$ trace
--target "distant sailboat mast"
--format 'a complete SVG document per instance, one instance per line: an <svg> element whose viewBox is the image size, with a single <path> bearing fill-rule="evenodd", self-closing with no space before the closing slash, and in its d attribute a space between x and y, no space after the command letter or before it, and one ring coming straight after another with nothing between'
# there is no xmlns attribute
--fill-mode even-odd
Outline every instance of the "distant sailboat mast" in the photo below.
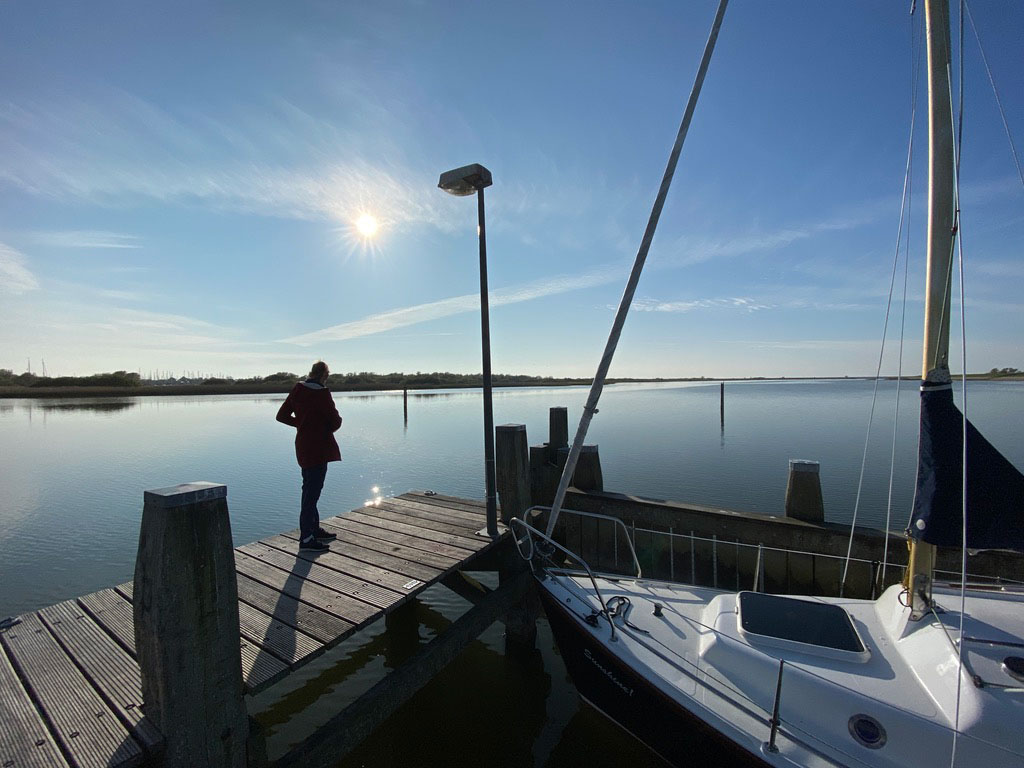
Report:
<svg viewBox="0 0 1024 768"><path fill-rule="evenodd" d="M954 143L950 80L951 50L948 0L925 0L929 95L929 171L927 261L922 379L924 389L952 386L948 363L953 252L955 242ZM920 618L931 603L931 589L936 549L935 545L911 538L907 583L912 600L912 615Z"/></svg>

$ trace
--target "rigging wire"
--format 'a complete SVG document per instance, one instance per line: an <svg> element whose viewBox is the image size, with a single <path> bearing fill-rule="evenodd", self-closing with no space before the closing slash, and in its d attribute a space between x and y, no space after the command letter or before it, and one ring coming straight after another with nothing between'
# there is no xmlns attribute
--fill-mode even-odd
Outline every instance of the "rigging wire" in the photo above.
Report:
<svg viewBox="0 0 1024 768"><path fill-rule="evenodd" d="M902 362L905 336L911 236L912 190L913 177L912 163L917 101L920 78L920 68L923 48L918 37L918 29L911 20L911 120L907 167L905 180L906 190L904 202L907 207L906 243L904 253L904 273L899 340L899 348L897 358L897 375L888 489L883 556L880 574L881 584L885 586L888 561L889 533L891 525L894 481L899 418L899 411L902 377ZM897 252L899 248L899 236L897 242ZM921 26L921 36L925 35Z"/></svg>
<svg viewBox="0 0 1024 768"><path fill-rule="evenodd" d="M912 77L911 122L898 228L893 264L879 354L874 381L871 405L868 420L856 495L843 571L839 587L839 596L843 597L852 553L852 547L862 492L873 419L878 396L878 385L880 380L898 265L903 234L904 220L908 213L908 195L912 165L913 140L916 115L916 71ZM885 548L887 554L889 515L887 511ZM891 510L892 466L890 472L890 488L889 501ZM902 357L903 331L901 326L900 355ZM906 279L904 289L904 306L903 317L905 320ZM899 393L899 379L897 379L897 410ZM893 450L893 464L895 460L895 444ZM902 369L900 360L900 373Z"/></svg>
<svg viewBox="0 0 1024 768"><path fill-rule="evenodd" d="M969 7L964 1L962 11L966 11L966 16L974 33L979 49L1000 114L1003 125L1018 174L1023 187L1024 185L1024 173L1012 136L1001 99L976 25Z"/></svg>
<svg viewBox="0 0 1024 768"><path fill-rule="evenodd" d="M951 768L955 768L958 740L963 674L963 652L964 622L966 610L967 554L967 429L968 425L966 323L963 244L960 228L960 193L959 186L962 143L964 103L964 60L963 45L965 0L960 0L959 8L958 115L957 139L954 145L955 156L953 185L954 207L953 233L958 254L962 377L961 381L962 399L961 491L962 523L961 569L959 632L960 641L957 646L957 677L953 734L950 764Z"/></svg>

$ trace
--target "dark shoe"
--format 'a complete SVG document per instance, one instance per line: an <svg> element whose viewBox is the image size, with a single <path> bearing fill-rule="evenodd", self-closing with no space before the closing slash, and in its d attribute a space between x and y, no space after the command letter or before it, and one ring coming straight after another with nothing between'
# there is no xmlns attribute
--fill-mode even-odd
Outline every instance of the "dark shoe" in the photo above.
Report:
<svg viewBox="0 0 1024 768"><path fill-rule="evenodd" d="M311 537L300 542L299 551L325 551L329 550L329 546L318 539L314 537Z"/></svg>
<svg viewBox="0 0 1024 768"><path fill-rule="evenodd" d="M318 540L325 541L329 541L333 540L337 538L337 534L329 532L320 526L314 534L314 535Z"/></svg>

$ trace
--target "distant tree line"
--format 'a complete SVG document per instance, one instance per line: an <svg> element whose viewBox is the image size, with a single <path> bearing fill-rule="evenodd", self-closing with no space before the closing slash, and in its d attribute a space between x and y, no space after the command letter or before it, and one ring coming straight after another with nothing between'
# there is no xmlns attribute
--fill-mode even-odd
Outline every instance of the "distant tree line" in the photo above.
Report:
<svg viewBox="0 0 1024 768"><path fill-rule="evenodd" d="M328 377L328 386L333 389L343 390L354 389L386 389L442 387L473 387L482 385L482 374L460 374L448 372L426 372L406 373L395 372L384 373L365 372L333 373ZM492 374L492 383L497 386L543 385L588 383L590 379L548 377L506 374ZM292 384L305 378L291 372L278 372L267 376L232 381L236 383L269 383ZM203 382L221 384L226 382L221 379L212 379Z"/></svg>
<svg viewBox="0 0 1024 768"><path fill-rule="evenodd" d="M45 377L29 373L15 374L9 369L0 369L0 386L49 387L138 387L142 384L139 374L134 372L119 371L93 374L88 376Z"/></svg>
<svg viewBox="0 0 1024 768"><path fill-rule="evenodd" d="M0 369L0 387L43 388L91 387L100 388L143 388L144 393L155 394L172 389L187 391L192 387L206 387L219 393L226 391L273 392L283 391L303 379L304 375L281 371L269 375L244 378L218 377L153 380L141 379L137 372L117 371L81 376L47 377L26 373L16 374L10 369ZM333 373L328 380L329 387L337 391L482 387L482 375L445 372L377 373L365 372ZM492 382L495 386L549 386L590 384L590 378L552 377L493 373ZM988 373L969 374L969 378L998 378L1011 377L1024 378L1024 371L1011 367L991 369ZM706 377L685 378L624 378L608 379L608 383L623 382L680 381L704 381ZM764 377L749 377L754 380Z"/></svg>
<svg viewBox="0 0 1024 768"><path fill-rule="evenodd" d="M186 379L142 380L137 372L120 371L81 376L46 377L28 373L15 374L11 369L0 369L0 386L39 388L74 387L168 387L184 385L227 387L283 388L304 379L304 375L281 371L269 375L244 378L222 377L208 377L201 379ZM365 372L331 374L327 386L337 390L361 390L406 388L471 387L482 385L482 374L461 374L446 372L418 372L410 374L395 372L384 374ZM588 383L590 379L561 378L503 374L494 374L491 381L497 386L572 384Z"/></svg>

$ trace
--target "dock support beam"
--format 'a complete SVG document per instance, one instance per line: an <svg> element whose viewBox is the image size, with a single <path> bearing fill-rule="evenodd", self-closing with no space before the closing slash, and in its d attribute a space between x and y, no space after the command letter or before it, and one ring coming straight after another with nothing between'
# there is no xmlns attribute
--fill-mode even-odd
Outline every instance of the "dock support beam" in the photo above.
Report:
<svg viewBox="0 0 1024 768"><path fill-rule="evenodd" d="M312 736L275 762L277 768L304 768L308 766L335 764L427 683L484 630L522 600L531 587L531 576L525 571L505 583L502 588L489 594L409 659L329 721Z"/></svg>
<svg viewBox="0 0 1024 768"><path fill-rule="evenodd" d="M244 702L239 639L238 595L225 485L198 482L145 492L133 591L134 630L141 675L144 711L167 739L163 765L167 768L216 767L245 768L248 721Z"/></svg>

